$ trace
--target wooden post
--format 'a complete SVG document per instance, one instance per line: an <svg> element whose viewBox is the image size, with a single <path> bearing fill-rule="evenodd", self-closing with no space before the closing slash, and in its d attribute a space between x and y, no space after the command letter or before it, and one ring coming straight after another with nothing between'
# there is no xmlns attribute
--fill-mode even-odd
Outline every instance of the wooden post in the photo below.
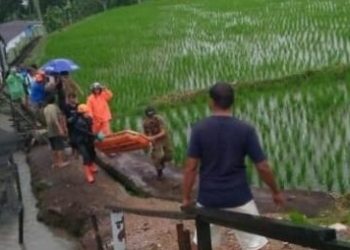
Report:
<svg viewBox="0 0 350 250"><path fill-rule="evenodd" d="M183 250L184 249L183 246L183 228L184 228L182 223L180 223L176 225L177 235L178 244L179 250Z"/></svg>
<svg viewBox="0 0 350 250"><path fill-rule="evenodd" d="M95 235L96 245L97 243L97 249L99 250L103 250L103 246L101 237L99 233L98 225L96 215L93 214L91 217L91 220L93 227Z"/></svg>
<svg viewBox="0 0 350 250"><path fill-rule="evenodd" d="M190 234L189 230L184 230L184 226L183 223L180 223L176 225L177 231L178 242L179 250L191 250L190 235Z"/></svg>
<svg viewBox="0 0 350 250"><path fill-rule="evenodd" d="M18 240L20 245L23 245L24 241L24 209L22 205L21 204L19 212L18 229L19 230L18 233Z"/></svg>
<svg viewBox="0 0 350 250"><path fill-rule="evenodd" d="M184 239L183 235L184 237L183 231L184 233L184 227L182 223L180 223L176 225L177 233L178 244L179 250L184 250Z"/></svg>
<svg viewBox="0 0 350 250"><path fill-rule="evenodd" d="M183 234L184 234L184 250L191 250L192 246L191 248L191 239L190 232L189 230L185 230Z"/></svg>
<svg viewBox="0 0 350 250"><path fill-rule="evenodd" d="M196 223L197 237L198 250L212 250L211 238L210 225L210 224L200 219L200 217L199 215L196 219Z"/></svg>

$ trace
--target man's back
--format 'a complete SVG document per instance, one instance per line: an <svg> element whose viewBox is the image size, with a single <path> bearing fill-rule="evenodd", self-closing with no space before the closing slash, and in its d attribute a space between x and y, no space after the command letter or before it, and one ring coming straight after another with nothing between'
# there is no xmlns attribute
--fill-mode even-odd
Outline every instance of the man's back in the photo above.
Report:
<svg viewBox="0 0 350 250"><path fill-rule="evenodd" d="M252 199L252 195L248 184L246 175L245 158L247 155L255 162L260 162L266 158L260 146L257 136L253 127L233 117L227 116L212 116L203 120L194 126L192 133L188 156L200 159L201 164L200 169L200 178L198 202L207 207L232 207L244 204Z"/></svg>
<svg viewBox="0 0 350 250"><path fill-rule="evenodd" d="M245 162L245 157L248 156L254 163L261 179L269 186L272 192L273 201L278 205L282 205L284 201L283 197L277 186L273 173L260 146L259 140L254 128L232 116L232 110L234 102L234 90L231 84L224 82L218 82L209 89L209 105L212 115L197 124L193 127L184 171L183 190L183 199L182 203L183 207L187 207L191 205L191 192L193 188L198 171L198 167L200 164L199 173L199 191L197 202L202 206L223 209L228 209L232 211L254 215L258 215L259 213L256 206L247 180ZM235 232L235 235L240 245L241 249L262 249L268 242L266 238L260 236L242 232ZM215 235L218 234L217 230L211 226L211 233ZM194 243L197 244L195 236Z"/></svg>

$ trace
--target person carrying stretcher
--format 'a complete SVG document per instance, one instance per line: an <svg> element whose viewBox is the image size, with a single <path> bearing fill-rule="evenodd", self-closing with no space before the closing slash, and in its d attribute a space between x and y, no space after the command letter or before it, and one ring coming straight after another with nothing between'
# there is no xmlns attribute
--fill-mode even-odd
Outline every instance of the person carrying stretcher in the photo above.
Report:
<svg viewBox="0 0 350 250"><path fill-rule="evenodd" d="M157 171L157 175L158 179L161 179L163 175L163 171L166 162L170 162L172 159L172 152L171 145L169 139L168 133L163 120L156 112L155 108L151 107L147 107L145 110L145 116L143 120L143 129L145 134L149 139L152 143L151 156L152 160Z"/></svg>
<svg viewBox="0 0 350 250"><path fill-rule="evenodd" d="M78 151L81 155L83 159L84 168L85 174L86 179L88 183L93 183L95 180L94 175L98 170L95 164L96 154L94 146L94 142L96 139L101 141L104 139L104 135L102 133L94 134L92 128L92 119L88 111L88 108L86 104L80 104L77 109L77 114L72 122L73 126L73 133L72 135L76 144Z"/></svg>

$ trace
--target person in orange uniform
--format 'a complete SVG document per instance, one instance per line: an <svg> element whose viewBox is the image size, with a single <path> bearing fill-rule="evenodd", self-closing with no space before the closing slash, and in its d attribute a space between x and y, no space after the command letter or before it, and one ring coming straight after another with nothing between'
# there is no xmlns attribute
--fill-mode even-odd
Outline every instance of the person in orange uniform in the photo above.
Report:
<svg viewBox="0 0 350 250"><path fill-rule="evenodd" d="M93 120L93 132L96 133L101 132L105 135L109 135L111 132L110 126L110 122L112 117L108 102L113 98L113 94L108 88L103 87L100 83L96 82L92 84L91 89L92 93L88 96L87 100L87 104L88 108Z"/></svg>

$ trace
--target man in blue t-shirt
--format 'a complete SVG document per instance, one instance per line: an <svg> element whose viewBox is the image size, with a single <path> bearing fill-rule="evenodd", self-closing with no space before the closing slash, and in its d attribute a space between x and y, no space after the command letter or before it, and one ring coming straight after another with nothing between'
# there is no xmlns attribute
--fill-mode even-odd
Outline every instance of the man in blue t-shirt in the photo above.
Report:
<svg viewBox="0 0 350 250"><path fill-rule="evenodd" d="M198 206L214 208L227 209L233 211L257 215L258 213L247 179L245 160L246 155L253 161L261 178L270 188L272 192L272 198L276 205L283 205L284 201L283 195L279 190L272 171L269 166L268 162L259 142L258 136L253 126L233 116L231 108L234 102L234 92L232 86L226 83L217 83L210 89L209 93L211 101L210 106L212 111L212 115L197 123L192 129L185 168L183 188L183 207L189 206L191 202L191 194L199 168L199 188L197 202ZM266 238L242 232L236 232L236 236L243 250L255 250L262 249L268 242ZM212 228L212 240L215 245L220 242L218 234ZM196 243L196 236L193 242Z"/></svg>
<svg viewBox="0 0 350 250"><path fill-rule="evenodd" d="M32 107L38 108L43 106L45 101L46 96L45 85L46 84L45 73L42 71L37 71L35 75L35 80L36 81L32 82L30 92L30 100Z"/></svg>

